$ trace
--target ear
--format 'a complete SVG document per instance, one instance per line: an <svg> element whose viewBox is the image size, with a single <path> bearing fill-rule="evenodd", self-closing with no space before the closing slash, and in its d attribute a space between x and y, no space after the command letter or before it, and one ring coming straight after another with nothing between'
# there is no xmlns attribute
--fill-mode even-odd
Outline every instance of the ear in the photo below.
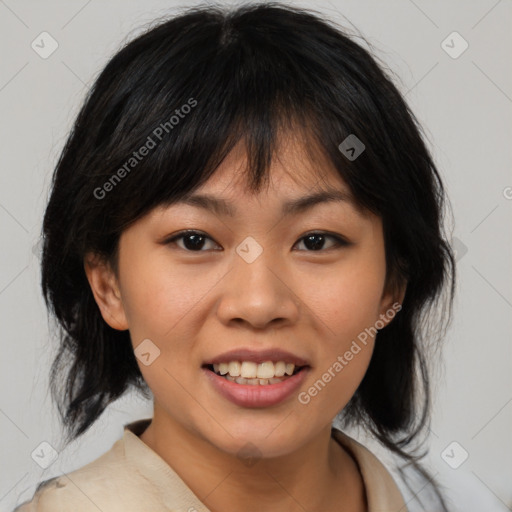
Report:
<svg viewBox="0 0 512 512"><path fill-rule="evenodd" d="M399 311L401 310L405 295L407 286L407 283L404 279L400 284L394 283L388 283L383 293L380 304L379 317L380 321L386 326L390 323Z"/></svg>
<svg viewBox="0 0 512 512"><path fill-rule="evenodd" d="M87 278L96 302L105 321L109 326L117 330L128 330L128 324L123 305L116 275L109 264L99 256L88 253L84 259L84 267Z"/></svg>

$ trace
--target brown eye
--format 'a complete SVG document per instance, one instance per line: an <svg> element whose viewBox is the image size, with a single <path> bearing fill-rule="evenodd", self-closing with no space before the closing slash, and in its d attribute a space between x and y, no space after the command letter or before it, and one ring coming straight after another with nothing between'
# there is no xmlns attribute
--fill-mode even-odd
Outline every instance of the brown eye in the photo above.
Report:
<svg viewBox="0 0 512 512"><path fill-rule="evenodd" d="M166 244L176 244L179 248L189 252L204 252L207 250L216 250L212 247L205 247L208 241L214 242L212 238L203 233L198 231L188 230L176 234L164 242ZM307 252L320 252L351 245L352 244L339 236L322 232L315 232L304 235L298 242L303 242ZM331 245L325 248L327 238L331 240ZM181 245L176 242L179 240L182 241Z"/></svg>
<svg viewBox="0 0 512 512"><path fill-rule="evenodd" d="M180 248L190 252L205 252L201 250L205 247L206 240L214 241L209 237L201 232L195 231L185 231L177 234L172 237L165 242L167 244L174 243L178 240L183 240L183 246L177 244Z"/></svg>
<svg viewBox="0 0 512 512"><path fill-rule="evenodd" d="M303 237L298 241L304 241L304 245L307 249L307 252L319 252L323 250L327 250L344 246L348 246L350 243L338 236L326 233L320 232L311 233ZM334 244L330 247L324 248L326 239L334 240Z"/></svg>

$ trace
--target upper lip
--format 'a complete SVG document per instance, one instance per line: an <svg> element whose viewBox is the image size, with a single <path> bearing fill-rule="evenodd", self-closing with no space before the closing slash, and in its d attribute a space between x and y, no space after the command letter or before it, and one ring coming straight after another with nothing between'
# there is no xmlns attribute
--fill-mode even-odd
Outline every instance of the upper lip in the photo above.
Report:
<svg viewBox="0 0 512 512"><path fill-rule="evenodd" d="M275 362L282 361L295 364L295 366L310 366L307 360L287 351L275 348L265 349L267 350L257 351L250 349L236 349L223 353L212 358L203 364L208 365L222 363L228 363L232 361L251 361L257 363L262 363L267 361L271 361Z"/></svg>

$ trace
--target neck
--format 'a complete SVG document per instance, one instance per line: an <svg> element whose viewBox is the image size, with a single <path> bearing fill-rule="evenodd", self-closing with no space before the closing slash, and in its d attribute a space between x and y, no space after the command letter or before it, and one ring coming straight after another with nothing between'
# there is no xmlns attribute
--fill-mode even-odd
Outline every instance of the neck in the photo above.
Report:
<svg viewBox="0 0 512 512"><path fill-rule="evenodd" d="M158 416L155 407L155 414L152 422L139 438L154 451L172 468L199 499L213 512L230 512L236 510L278 512L301 512L308 510L364 511L364 487L356 464L352 458L331 436L331 429L329 425L311 440L292 453L272 458L260 458L256 455L252 458L241 457L221 451L208 441L174 422L163 420Z"/></svg>

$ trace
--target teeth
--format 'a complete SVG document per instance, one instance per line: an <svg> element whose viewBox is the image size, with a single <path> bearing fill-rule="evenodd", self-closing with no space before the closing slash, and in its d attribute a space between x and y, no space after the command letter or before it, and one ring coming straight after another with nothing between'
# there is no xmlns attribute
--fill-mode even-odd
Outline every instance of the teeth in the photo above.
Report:
<svg viewBox="0 0 512 512"><path fill-rule="evenodd" d="M228 374L224 377L230 381L238 384L249 385L262 385L281 383L284 380L280 378L260 379L256 378L252 379L248 379L241 377L233 377Z"/></svg>
<svg viewBox="0 0 512 512"><path fill-rule="evenodd" d="M275 379L286 376L292 376L296 366L292 363L266 361L260 364L250 361L232 361L228 363L226 362L213 364L213 368L215 373L226 376L228 380L240 383L259 384L263 384L281 382L283 379Z"/></svg>
<svg viewBox="0 0 512 512"><path fill-rule="evenodd" d="M256 363L247 361L243 361L241 365L241 377L248 379L251 378L255 378L257 375L257 367L258 365Z"/></svg>
<svg viewBox="0 0 512 512"><path fill-rule="evenodd" d="M280 362L275 363L275 377L280 377L284 376L286 367L286 364L282 361L278 361Z"/></svg>
<svg viewBox="0 0 512 512"><path fill-rule="evenodd" d="M274 377L275 373L274 369L274 365L271 361L267 361L262 363L258 365L257 370L257 377L263 379L267 379L273 377Z"/></svg>
<svg viewBox="0 0 512 512"><path fill-rule="evenodd" d="M229 369L229 374L234 377L237 377L241 375L241 363L237 361L233 361L228 364Z"/></svg>

